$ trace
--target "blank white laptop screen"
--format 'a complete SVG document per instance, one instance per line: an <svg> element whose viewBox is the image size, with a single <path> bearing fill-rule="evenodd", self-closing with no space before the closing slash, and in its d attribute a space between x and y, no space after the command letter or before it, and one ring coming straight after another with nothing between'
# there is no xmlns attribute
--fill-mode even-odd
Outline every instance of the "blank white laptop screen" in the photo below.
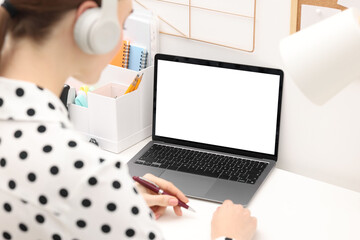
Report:
<svg viewBox="0 0 360 240"><path fill-rule="evenodd" d="M275 148L280 76L277 75L230 69L169 61L158 60L156 107L156 118L155 135L159 136L231 148L268 154L275 154Z"/></svg>

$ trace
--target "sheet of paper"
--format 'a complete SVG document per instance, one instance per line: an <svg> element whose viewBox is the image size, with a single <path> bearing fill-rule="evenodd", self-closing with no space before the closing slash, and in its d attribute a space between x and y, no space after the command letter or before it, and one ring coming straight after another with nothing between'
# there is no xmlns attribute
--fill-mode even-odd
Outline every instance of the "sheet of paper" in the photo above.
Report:
<svg viewBox="0 0 360 240"><path fill-rule="evenodd" d="M209 9L222 12L231 13L237 15L241 15L245 16L254 17L254 1L252 0L220 0L222 1L216 0L191 0L191 6L195 8Z"/></svg>
<svg viewBox="0 0 360 240"><path fill-rule="evenodd" d="M309 26L321 21L338 13L342 10L330 8L317 6L309 5L302 5L302 9L301 10L302 14L301 19L301 29L303 29Z"/></svg>
<svg viewBox="0 0 360 240"><path fill-rule="evenodd" d="M355 7L359 9L360 9L360 0L338 0L338 4L343 6L346 7L350 8L351 7Z"/></svg>
<svg viewBox="0 0 360 240"><path fill-rule="evenodd" d="M206 10L194 8L192 11L192 33L191 38L202 41L216 43L221 45L230 46L238 48L252 49L253 45L253 19L240 17L238 16L213 12ZM216 32L216 34L208 34L210 33L214 33L214 29Z"/></svg>
<svg viewBox="0 0 360 240"><path fill-rule="evenodd" d="M189 37L190 33L189 32L189 8L188 1L185 5L180 0L175 1L171 1L148 0L138 0L137 2L147 9L151 10L159 17L160 21L160 31L163 32L169 33L173 35L184 37Z"/></svg>

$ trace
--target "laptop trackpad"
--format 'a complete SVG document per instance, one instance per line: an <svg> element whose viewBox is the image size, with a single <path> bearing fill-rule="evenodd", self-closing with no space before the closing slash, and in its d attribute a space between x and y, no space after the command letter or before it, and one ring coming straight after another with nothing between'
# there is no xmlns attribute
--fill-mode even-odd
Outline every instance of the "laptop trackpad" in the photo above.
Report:
<svg viewBox="0 0 360 240"><path fill-rule="evenodd" d="M168 170L168 171L163 172L160 176L161 178L166 179L166 180L171 182L178 188L186 195L197 197L201 197L205 195L211 187L216 181L216 179L212 179L207 177L196 175Z"/></svg>

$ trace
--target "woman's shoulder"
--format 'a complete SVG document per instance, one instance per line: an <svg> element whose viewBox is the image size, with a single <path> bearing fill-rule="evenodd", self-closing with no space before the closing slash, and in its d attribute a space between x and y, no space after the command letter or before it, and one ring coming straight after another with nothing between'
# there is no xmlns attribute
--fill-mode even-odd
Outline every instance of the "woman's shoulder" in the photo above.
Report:
<svg viewBox="0 0 360 240"><path fill-rule="evenodd" d="M1 156L1 171L0 180L4 185L0 187L6 188L8 182L15 182L17 189L24 187L24 189L31 187L34 189L43 190L50 189L54 186L66 185L71 186L75 186L92 174L100 175L109 171L112 173L120 166L123 174L127 173L127 166L119 161L116 155L102 150L94 144L88 142L70 126L65 125L58 122L20 122L15 121L6 123L1 128L1 148L6 149Z"/></svg>
<svg viewBox="0 0 360 240"><path fill-rule="evenodd" d="M54 125L55 130L59 133L56 141L54 146L57 148L61 158L61 156L65 157L64 161L69 161L73 163L73 168L78 168L85 167L85 163L88 168L98 168L99 166L106 165L110 162L116 164L119 160L116 154L111 153L103 150L95 144L87 140L88 139L71 128L67 128L63 126L59 125Z"/></svg>

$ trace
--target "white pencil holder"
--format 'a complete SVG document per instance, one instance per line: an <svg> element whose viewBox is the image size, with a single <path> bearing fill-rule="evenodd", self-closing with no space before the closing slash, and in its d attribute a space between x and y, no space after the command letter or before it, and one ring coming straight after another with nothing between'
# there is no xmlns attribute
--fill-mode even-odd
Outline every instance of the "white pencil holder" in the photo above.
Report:
<svg viewBox="0 0 360 240"><path fill-rule="evenodd" d="M76 129L82 133L87 140L95 142L102 148L111 152L118 153L128 148L151 135L152 125L153 82L153 67L150 67L140 72L140 74L144 73L142 80L137 90L124 94L138 72L109 65L104 71L98 83L95 91L88 93L88 108L81 107L74 104L69 104L69 110L70 118Z"/></svg>

